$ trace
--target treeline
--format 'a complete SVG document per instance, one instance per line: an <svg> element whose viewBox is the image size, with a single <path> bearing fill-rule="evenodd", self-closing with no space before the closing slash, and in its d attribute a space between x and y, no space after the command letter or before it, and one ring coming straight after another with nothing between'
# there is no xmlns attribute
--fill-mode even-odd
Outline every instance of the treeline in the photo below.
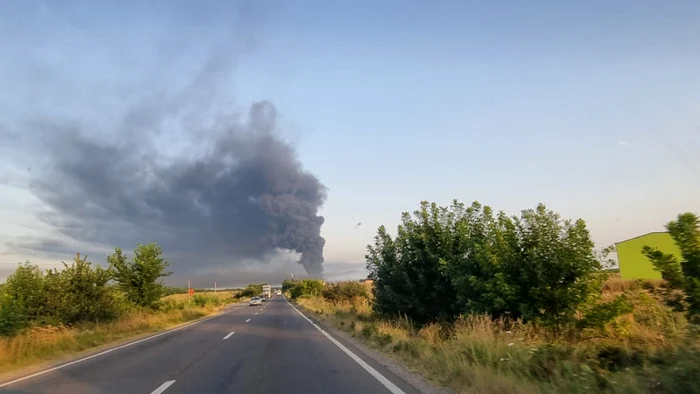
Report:
<svg viewBox="0 0 700 394"><path fill-rule="evenodd" d="M6 282L0 289L0 335L12 335L31 325L71 325L83 322L101 322L113 320L128 312L138 308L158 309L161 305L160 299L165 293L165 288L160 279L171 274L166 271L169 264L163 257L161 247L155 243L145 245L138 245L133 253L133 257L129 258L118 248L107 259L107 268L93 265L85 256L77 255L71 264L64 263L64 269L42 270L37 266L27 262L19 265L15 272L7 278Z"/></svg>
<svg viewBox="0 0 700 394"><path fill-rule="evenodd" d="M380 227L373 244L367 247L367 267L373 280L373 310L380 315L407 317L419 325L438 321L451 322L463 315L488 315L495 319L518 320L535 323L558 335L565 331L576 332L588 327L601 327L631 309L624 295L601 301L601 286L607 277L605 256L595 251L593 242L583 220L565 220L543 205L523 211L519 216L509 216L475 202L468 207L455 200L450 206L444 207L423 202L414 214L404 213L395 238L389 235L384 226ZM685 304L694 307L694 300L700 299L700 240L697 217L688 214L679 216L679 224L669 223L670 229L683 228L671 233L683 252L684 262L670 262L667 255L656 256L655 265L684 280L675 281L675 286L686 291ZM650 255L659 251L646 250Z"/></svg>
<svg viewBox="0 0 700 394"><path fill-rule="evenodd" d="M369 291L367 287L359 282L351 281L332 283L326 283L321 280L312 279L296 280L288 279L283 281L282 286L282 291L286 293L293 299L304 297L321 297L334 304L341 302L348 302L357 299L369 299Z"/></svg>
<svg viewBox="0 0 700 394"><path fill-rule="evenodd" d="M166 296L176 294L188 294L188 287L180 287L164 286L163 295ZM195 293L205 293L214 291L214 289L208 288L192 288ZM218 288L217 291L233 291L240 290L239 288Z"/></svg>
<svg viewBox="0 0 700 394"><path fill-rule="evenodd" d="M259 284L250 284L246 286L243 290L236 295L237 298L250 297L260 296L261 295L263 290L263 286L267 284L268 283L261 283Z"/></svg>

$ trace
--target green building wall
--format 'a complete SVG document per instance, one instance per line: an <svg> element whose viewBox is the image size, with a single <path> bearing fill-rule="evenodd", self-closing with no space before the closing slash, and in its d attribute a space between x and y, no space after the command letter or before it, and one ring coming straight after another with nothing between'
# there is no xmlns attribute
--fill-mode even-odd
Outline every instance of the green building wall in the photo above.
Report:
<svg viewBox="0 0 700 394"><path fill-rule="evenodd" d="M661 279L661 274L653 268L652 264L641 252L643 246L647 245L651 247L656 248L665 253L670 253L676 256L680 260L681 254L679 249L668 232L654 232L624 241L616 243L617 255L622 279Z"/></svg>

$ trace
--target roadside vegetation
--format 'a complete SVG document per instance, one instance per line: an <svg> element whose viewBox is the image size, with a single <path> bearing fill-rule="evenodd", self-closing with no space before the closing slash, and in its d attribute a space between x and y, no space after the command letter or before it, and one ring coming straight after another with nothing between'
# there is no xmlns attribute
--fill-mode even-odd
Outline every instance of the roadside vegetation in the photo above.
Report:
<svg viewBox="0 0 700 394"><path fill-rule="evenodd" d="M284 293L318 317L359 338L445 386L464 393L593 393L700 393L700 338L698 324L700 297L700 223L694 214L682 214L666 226L682 252L682 261L647 247L644 252L665 280L649 281L622 281L610 267L609 255L611 248L597 252L583 220L566 221L542 205L513 217L476 203L468 207L456 201L447 208L424 202L414 214L404 213L395 237L380 226L374 244L368 246L367 265L370 275L368 282L284 281Z"/></svg>
<svg viewBox="0 0 700 394"><path fill-rule="evenodd" d="M108 257L106 268L94 265L84 256L78 254L71 264L64 263L64 269L43 270L28 262L22 263L0 288L0 371L7 371L42 361L54 360L62 356L132 337L165 329L212 314L227 303L232 302L239 291L232 291L197 293L192 296L179 294L163 285L162 279L170 274L167 270L169 263L163 258L161 249L156 243L145 245L138 245L130 259L119 248Z"/></svg>

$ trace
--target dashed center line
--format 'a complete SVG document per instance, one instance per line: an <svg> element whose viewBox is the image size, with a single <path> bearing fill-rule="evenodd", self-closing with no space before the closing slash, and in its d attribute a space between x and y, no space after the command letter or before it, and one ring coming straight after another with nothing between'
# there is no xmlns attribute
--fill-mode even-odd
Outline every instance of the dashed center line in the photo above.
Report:
<svg viewBox="0 0 700 394"><path fill-rule="evenodd" d="M234 332L230 332L230 333L226 335L223 339L224 340L228 339L229 338L234 334L236 333Z"/></svg>
<svg viewBox="0 0 700 394"><path fill-rule="evenodd" d="M255 314L256 315L258 315L257 311Z"/></svg>
<svg viewBox="0 0 700 394"><path fill-rule="evenodd" d="M151 393L152 394L160 394L162 393L169 387L176 382L174 381L176 380L170 380L172 381L167 381L165 382Z"/></svg>
<svg viewBox="0 0 700 394"><path fill-rule="evenodd" d="M247 318L246 323L250 321L252 319L248 319Z"/></svg>

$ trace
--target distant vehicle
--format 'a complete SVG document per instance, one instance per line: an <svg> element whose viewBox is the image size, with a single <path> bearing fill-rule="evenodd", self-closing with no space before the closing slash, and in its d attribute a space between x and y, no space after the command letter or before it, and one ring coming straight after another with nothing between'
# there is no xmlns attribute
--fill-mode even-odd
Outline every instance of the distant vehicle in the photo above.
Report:
<svg viewBox="0 0 700 394"><path fill-rule="evenodd" d="M263 296L261 299L261 302L267 302L267 296Z"/></svg>
<svg viewBox="0 0 700 394"><path fill-rule="evenodd" d="M276 295L279 295L277 296L281 295L281 291L279 290L277 290L276 293Z"/></svg>
<svg viewBox="0 0 700 394"><path fill-rule="evenodd" d="M249 304L250 306L261 305L262 301L263 300L259 297L252 297Z"/></svg>
<svg viewBox="0 0 700 394"><path fill-rule="evenodd" d="M262 288L263 297L267 297L271 296L271 285L263 285Z"/></svg>

